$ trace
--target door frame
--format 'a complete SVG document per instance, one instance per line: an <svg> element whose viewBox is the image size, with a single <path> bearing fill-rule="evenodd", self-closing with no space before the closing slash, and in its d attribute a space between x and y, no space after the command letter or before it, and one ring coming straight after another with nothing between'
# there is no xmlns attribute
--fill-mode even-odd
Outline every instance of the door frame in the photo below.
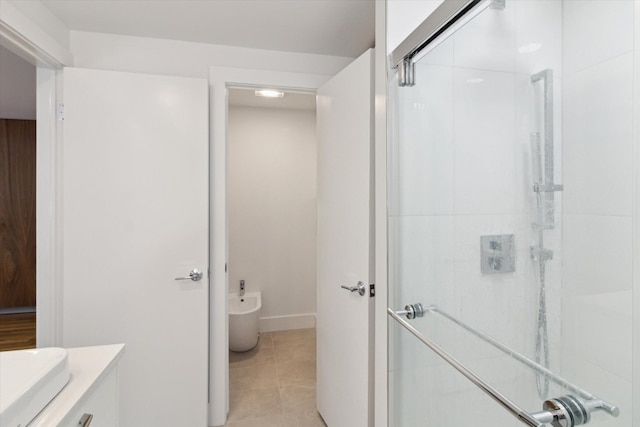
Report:
<svg viewBox="0 0 640 427"><path fill-rule="evenodd" d="M225 424L229 407L228 366L228 277L226 273L226 265L228 261L227 181L228 96L228 89L232 87L262 87L314 92L332 76L327 75L225 67L210 67L209 72L210 102L210 137L211 141L210 160L211 169L210 176L210 215L210 263L211 269L210 310L210 322L209 425L220 426Z"/></svg>
<svg viewBox="0 0 640 427"><path fill-rule="evenodd" d="M374 315L375 333L374 339L373 382L374 427L388 427L388 317L387 313L388 301L388 261L387 222L387 137L392 128L388 114L388 94L389 68L387 62L387 1L376 1L375 10L375 41L373 73L374 108L374 143L372 160L373 174L373 205L374 273L373 277L376 290L374 305Z"/></svg>
<svg viewBox="0 0 640 427"><path fill-rule="evenodd" d="M57 203L58 167L58 154L61 138L57 115L62 91L61 73L62 67L73 65L73 57L66 47L61 45L10 3L2 4L2 15L0 19L0 45L6 48L36 67L36 203L36 347L47 347L59 345L62 341L61 320L61 296L60 239L60 214Z"/></svg>

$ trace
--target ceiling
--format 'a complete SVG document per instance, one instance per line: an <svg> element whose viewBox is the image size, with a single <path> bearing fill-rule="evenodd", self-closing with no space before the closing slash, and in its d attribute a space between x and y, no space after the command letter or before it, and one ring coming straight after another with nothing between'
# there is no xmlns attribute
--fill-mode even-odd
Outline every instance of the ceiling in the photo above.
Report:
<svg viewBox="0 0 640 427"><path fill-rule="evenodd" d="M250 48L347 57L357 57L374 44L374 16L375 0L117 0L41 0L70 30L97 32L188 41Z"/></svg>

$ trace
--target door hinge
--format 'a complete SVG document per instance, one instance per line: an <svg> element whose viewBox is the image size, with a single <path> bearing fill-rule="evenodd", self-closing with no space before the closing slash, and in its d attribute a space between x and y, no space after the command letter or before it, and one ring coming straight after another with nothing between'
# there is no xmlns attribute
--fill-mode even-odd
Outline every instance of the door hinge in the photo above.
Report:
<svg viewBox="0 0 640 427"><path fill-rule="evenodd" d="M375 284L371 284L369 285L370 291L370 297L375 297Z"/></svg>
<svg viewBox="0 0 640 427"><path fill-rule="evenodd" d="M58 120L60 121L64 121L64 104L60 103L58 106Z"/></svg>

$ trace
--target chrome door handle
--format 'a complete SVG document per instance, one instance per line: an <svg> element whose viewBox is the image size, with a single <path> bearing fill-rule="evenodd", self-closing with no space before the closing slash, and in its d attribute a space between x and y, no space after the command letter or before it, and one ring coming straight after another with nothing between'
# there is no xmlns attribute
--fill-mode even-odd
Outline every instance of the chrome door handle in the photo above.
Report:
<svg viewBox="0 0 640 427"><path fill-rule="evenodd" d="M198 270L200 269L195 268L190 272L188 277L179 277L174 279L177 280L187 280L198 281L202 279L203 275L202 271Z"/></svg>
<svg viewBox="0 0 640 427"><path fill-rule="evenodd" d="M341 284L341 288L348 290L351 292L358 292L360 296L364 296L366 292L366 288L365 284L361 281L358 281L357 286L349 287Z"/></svg>

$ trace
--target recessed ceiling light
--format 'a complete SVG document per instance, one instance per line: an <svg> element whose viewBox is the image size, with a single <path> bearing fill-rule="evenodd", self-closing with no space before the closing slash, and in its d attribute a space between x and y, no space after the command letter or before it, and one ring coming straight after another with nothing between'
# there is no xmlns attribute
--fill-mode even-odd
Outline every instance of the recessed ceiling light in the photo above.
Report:
<svg viewBox="0 0 640 427"><path fill-rule="evenodd" d="M270 89L264 89L260 90L256 90L254 95L259 96L273 98L281 98L284 96L284 92L276 90Z"/></svg>

